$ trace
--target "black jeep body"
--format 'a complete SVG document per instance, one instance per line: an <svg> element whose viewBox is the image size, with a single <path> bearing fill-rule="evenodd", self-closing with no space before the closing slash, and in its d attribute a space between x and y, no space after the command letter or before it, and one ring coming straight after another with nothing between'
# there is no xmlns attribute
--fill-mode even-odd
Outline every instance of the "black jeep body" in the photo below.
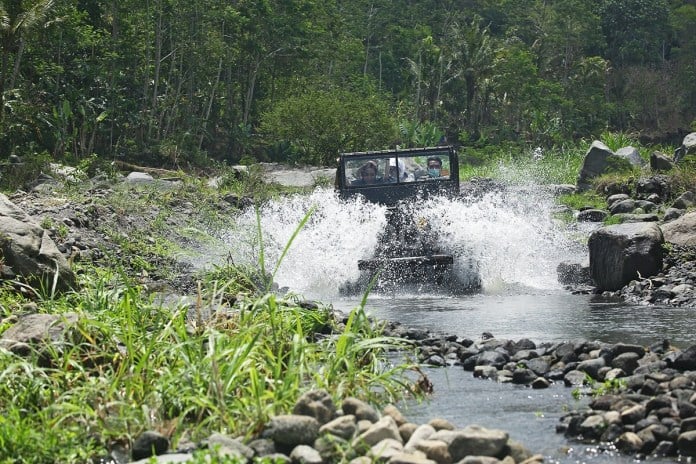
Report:
<svg viewBox="0 0 696 464"><path fill-rule="evenodd" d="M473 279L470 273L462 280L454 267L456 258L445 250L428 223L417 214L418 202L433 196L456 197L459 193L459 166L456 151L450 146L364 152L344 153L339 156L335 185L340 198L347 199L359 195L369 202L387 206L387 225L378 238L378 243L372 258L357 261L360 277L357 282L346 283L340 291L345 294L361 293L372 283L374 290L393 290L404 287L414 288L418 291L444 291L448 293L469 292L480 288L480 280L477 274Z"/></svg>

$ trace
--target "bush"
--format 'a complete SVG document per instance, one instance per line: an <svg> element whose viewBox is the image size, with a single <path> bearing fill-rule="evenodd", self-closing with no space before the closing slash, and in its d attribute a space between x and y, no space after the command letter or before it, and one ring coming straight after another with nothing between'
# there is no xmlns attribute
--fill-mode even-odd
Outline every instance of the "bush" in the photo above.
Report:
<svg viewBox="0 0 696 464"><path fill-rule="evenodd" d="M284 152L297 154L296 162L319 165L331 165L341 151L357 151L388 148L396 139L396 124L391 114L387 100L375 93L336 89L331 90L313 90L303 94L291 96L281 101L262 115L260 131L270 145L282 146L288 143L290 147Z"/></svg>

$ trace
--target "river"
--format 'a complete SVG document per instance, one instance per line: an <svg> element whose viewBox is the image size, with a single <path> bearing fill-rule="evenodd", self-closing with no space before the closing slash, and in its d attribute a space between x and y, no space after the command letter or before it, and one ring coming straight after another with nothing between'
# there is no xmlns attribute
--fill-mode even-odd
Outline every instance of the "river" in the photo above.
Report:
<svg viewBox="0 0 696 464"><path fill-rule="evenodd" d="M375 317L441 333L478 340L483 332L490 332L497 338L518 340L525 337L537 343L581 339L649 345L667 339L675 346L685 348L695 342L696 322L691 309L633 306L588 295L572 295L557 282L556 268L561 261L582 262L587 260L586 240L592 226L581 227L558 220L553 197L545 190L528 184L498 192L492 192L481 197L454 201L442 198L423 201L419 213L437 232L445 248L456 256L455 267L466 269L473 260L484 284L480 293L455 297L433 294L405 293L369 296L365 309ZM341 203L330 189L317 189L313 194L288 197L271 202L258 211L245 211L228 237L237 243L235 261L259 263L258 225L263 233L263 264L281 286L310 299L317 299L347 313L359 304L361 299L341 297L337 289L344 283L358 278L357 259L369 258L385 221L384 208L358 201ZM570 442L554 430L564 411L585 405L572 396L572 389L556 383L544 391L478 379L459 367L426 369L435 391L426 402L400 405L409 419L421 423L433 417L444 417L460 427L473 424L502 429L531 450L543 454L549 462L629 463L635 461L605 448ZM247 248L237 246L241 242L249 244Z"/></svg>

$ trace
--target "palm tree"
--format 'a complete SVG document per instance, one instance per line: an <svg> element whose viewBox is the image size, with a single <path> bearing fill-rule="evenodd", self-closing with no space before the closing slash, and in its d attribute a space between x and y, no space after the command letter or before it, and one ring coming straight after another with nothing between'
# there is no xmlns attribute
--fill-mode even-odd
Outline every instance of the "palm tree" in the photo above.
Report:
<svg viewBox="0 0 696 464"><path fill-rule="evenodd" d="M495 51L488 27L481 27L481 18L476 17L468 24L463 26L458 22L454 22L449 32L448 43L450 50L451 66L455 69L454 78L463 80L466 91L466 114L472 133L477 134L481 113L475 105L481 83L485 78L489 77L494 67L494 59Z"/></svg>
<svg viewBox="0 0 696 464"><path fill-rule="evenodd" d="M1 56L0 67L0 120L2 120L4 112L4 93L7 88L13 88L19 71L22 55L25 45L25 35L37 27L46 24L46 19L54 6L54 0L35 0L27 6L20 0L0 0L0 52ZM8 81L8 69L12 55L14 55L14 66L12 74Z"/></svg>

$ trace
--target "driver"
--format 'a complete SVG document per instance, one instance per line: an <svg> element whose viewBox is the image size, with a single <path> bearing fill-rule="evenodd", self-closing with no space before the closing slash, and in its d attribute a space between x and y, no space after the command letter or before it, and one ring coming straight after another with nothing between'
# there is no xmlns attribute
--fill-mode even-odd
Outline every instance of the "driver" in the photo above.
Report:
<svg viewBox="0 0 696 464"><path fill-rule="evenodd" d="M377 176L378 166L373 160L369 160L361 166L358 170L359 179L354 180L350 185L370 185L377 184L382 182L381 178Z"/></svg>

